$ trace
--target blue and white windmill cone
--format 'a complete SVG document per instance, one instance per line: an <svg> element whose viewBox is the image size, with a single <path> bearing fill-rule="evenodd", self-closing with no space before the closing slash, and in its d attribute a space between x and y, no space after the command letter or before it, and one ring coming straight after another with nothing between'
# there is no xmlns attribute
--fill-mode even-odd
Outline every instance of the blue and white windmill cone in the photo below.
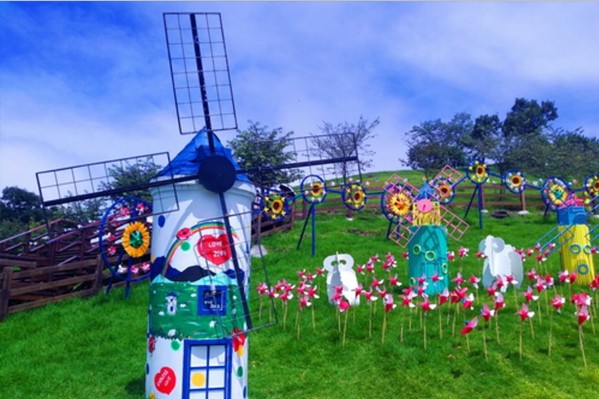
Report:
<svg viewBox="0 0 599 399"><path fill-rule="evenodd" d="M146 397L154 399L193 398L247 398L248 342L243 331L247 329L241 294L248 292L249 270L249 247L251 240L251 211L256 189L246 176L237 173L234 185L224 193L231 230L229 235L225 226L219 194L208 190L196 179L176 184L176 194L171 185L163 185L152 189L155 212L151 248L153 261L147 338ZM212 152L208 146L208 135L200 131L159 175L157 179L197 175ZM214 152L227 158L239 170L228 149L224 148L214 135ZM237 256L239 274L235 270L233 258L235 248ZM239 281L245 286L240 290Z"/></svg>

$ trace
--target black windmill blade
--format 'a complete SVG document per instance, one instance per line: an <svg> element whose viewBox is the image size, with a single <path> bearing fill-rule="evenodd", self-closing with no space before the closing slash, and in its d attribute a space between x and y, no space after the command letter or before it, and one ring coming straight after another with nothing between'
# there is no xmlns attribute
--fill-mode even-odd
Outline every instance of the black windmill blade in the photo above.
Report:
<svg viewBox="0 0 599 399"><path fill-rule="evenodd" d="M195 134L202 130L207 133L209 152L198 173L197 179L207 190L218 194L228 242L234 243L229 213L224 193L235 184L237 173L236 167L215 144L214 131L237 130L237 123L222 23L220 13L164 13L163 17L177 114L181 134ZM236 278L240 291L247 329L252 331L253 327L237 250L233 250L231 254Z"/></svg>
<svg viewBox="0 0 599 399"><path fill-rule="evenodd" d="M176 181L172 174L163 176L160 181L154 180L155 174L150 171L158 171L163 167L170 164L170 155L166 152L161 152L99 162L90 163L50 170L37 172L36 177L42 205L46 210L52 207L73 203L76 208L81 206L86 201L97 200L98 211L102 212L111 202L123 196L140 196L151 187L170 186L173 192ZM148 170L148 177L128 185L120 183L114 178L118 173L129 170Z"/></svg>

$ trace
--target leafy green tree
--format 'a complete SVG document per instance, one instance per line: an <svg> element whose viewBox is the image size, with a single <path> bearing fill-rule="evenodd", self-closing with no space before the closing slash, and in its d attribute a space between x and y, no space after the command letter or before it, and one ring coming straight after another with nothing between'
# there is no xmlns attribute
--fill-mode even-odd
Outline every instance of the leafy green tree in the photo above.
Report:
<svg viewBox="0 0 599 399"><path fill-rule="evenodd" d="M293 132L284 133L282 128L269 129L266 125L262 125L258 122L248 121L249 125L247 129L238 132L236 138L228 142L228 146L232 149L234 157L242 169L250 171L246 173L256 186L263 187L273 187L280 184L293 182L301 177L297 171L282 169L272 169L271 166L286 164L294 161L296 155L288 149Z"/></svg>
<svg viewBox="0 0 599 399"><path fill-rule="evenodd" d="M579 128L573 131L566 131L562 129L556 129L548 135L551 142L550 149L551 155L549 158L547 170L551 171L551 174L567 179L576 179L580 181L590 174L599 173L599 140L596 138L585 137L583 129Z"/></svg>
<svg viewBox="0 0 599 399"><path fill-rule="evenodd" d="M532 174L542 174L547 166L549 154L549 141L546 135L551 127L550 123L558 118L557 109L552 101L544 101L539 104L536 100L529 100L522 98L517 98L511 109L506 115L502 125L502 136L495 150L494 157L501 173L508 169L517 168Z"/></svg>
<svg viewBox="0 0 599 399"><path fill-rule="evenodd" d="M501 139L502 131L502 123L497 115L481 115L475 119L473 127L469 134L465 134L463 138L465 149L469 159L480 159L487 160L494 159L497 147Z"/></svg>
<svg viewBox="0 0 599 399"><path fill-rule="evenodd" d="M2 196L0 199L0 238L6 238L17 234L30 228L40 224L44 221L44 215L40 199L38 195L21 188L14 186L12 187L5 187L2 191Z"/></svg>
<svg viewBox="0 0 599 399"><path fill-rule="evenodd" d="M449 165L453 167L463 167L467 162L468 158L465 149L464 139L472 134L473 123L469 113L457 113L448 123L439 119L431 121L426 121L414 127L406 134L408 138L408 145L407 158L399 159L401 163L413 169L424 170L426 176L430 178L445 165Z"/></svg>
<svg viewBox="0 0 599 399"><path fill-rule="evenodd" d="M324 122L323 126L319 127L320 135L313 135L312 142L316 148L315 153L316 156L328 159L355 156L359 156L357 164L353 162L336 163L336 173L340 174L345 182L349 178L350 174L358 172L354 166L358 166L361 170L371 166L374 153L370 148L369 140L375 137L373 131L380 123L379 117L371 121L360 116L356 124L346 122L335 124Z"/></svg>
<svg viewBox="0 0 599 399"><path fill-rule="evenodd" d="M114 165L109 168L108 173L111 179L107 182L102 182L99 186L100 190L120 190L129 188L142 186L149 182L158 173L162 166L156 164L150 159L144 160L136 157L136 163L128 163L121 165ZM148 202L152 203L152 197L149 190L140 189L136 190L127 190L111 196L112 201L125 196L139 197Z"/></svg>

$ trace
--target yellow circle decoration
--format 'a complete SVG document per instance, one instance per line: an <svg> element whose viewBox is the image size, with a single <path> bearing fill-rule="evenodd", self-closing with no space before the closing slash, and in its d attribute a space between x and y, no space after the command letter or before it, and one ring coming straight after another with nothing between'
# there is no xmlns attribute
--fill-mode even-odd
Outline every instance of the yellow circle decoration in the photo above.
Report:
<svg viewBox="0 0 599 399"><path fill-rule="evenodd" d="M402 192L398 192L400 193L393 194L390 199L388 204L388 208L391 213L396 216L405 217L409 212L411 208L411 200L409 196Z"/></svg>
<svg viewBox="0 0 599 399"><path fill-rule="evenodd" d="M199 372L196 372L191 375L191 382L193 386L197 387L201 387L205 386L206 382L206 377L203 373Z"/></svg>
<svg viewBox="0 0 599 399"><path fill-rule="evenodd" d="M487 165L483 162L476 160L469 165L467 171L468 178L475 184L480 184L485 183L489 176L488 169Z"/></svg>
<svg viewBox="0 0 599 399"><path fill-rule="evenodd" d="M123 233L122 244L125 251L128 255L134 258L138 258L144 255L148 251L150 244L150 233L147 227L141 222L138 221L127 225Z"/></svg>
<svg viewBox="0 0 599 399"><path fill-rule="evenodd" d="M352 183L345 188L344 194L346 206L353 210L358 210L364 206L366 199L366 195L363 188L360 184Z"/></svg>

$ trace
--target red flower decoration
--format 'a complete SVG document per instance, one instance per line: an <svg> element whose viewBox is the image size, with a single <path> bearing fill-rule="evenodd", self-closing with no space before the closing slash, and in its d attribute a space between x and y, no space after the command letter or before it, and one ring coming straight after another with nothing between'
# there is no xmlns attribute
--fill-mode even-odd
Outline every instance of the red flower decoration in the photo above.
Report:
<svg viewBox="0 0 599 399"><path fill-rule="evenodd" d="M177 238L181 240L187 240L192 234L192 233L191 229L190 229L186 227L183 228L177 232Z"/></svg>

